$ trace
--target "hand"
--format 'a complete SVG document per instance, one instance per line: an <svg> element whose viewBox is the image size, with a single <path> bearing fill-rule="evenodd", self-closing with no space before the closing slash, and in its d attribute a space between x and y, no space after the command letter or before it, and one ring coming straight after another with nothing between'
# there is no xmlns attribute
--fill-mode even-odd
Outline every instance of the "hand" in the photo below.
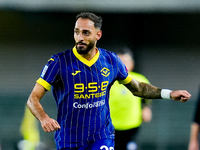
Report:
<svg viewBox="0 0 200 150"><path fill-rule="evenodd" d="M188 148L188 150L199 150L199 146L198 141L190 141Z"/></svg>
<svg viewBox="0 0 200 150"><path fill-rule="evenodd" d="M152 112L150 108L146 106L146 108L145 106L142 110L142 117L144 122L150 122L152 117Z"/></svg>
<svg viewBox="0 0 200 150"><path fill-rule="evenodd" d="M190 93L186 92L188 91L183 90L180 90L176 91L171 91L170 96L172 97L170 98L176 101L180 101L184 103L185 102L189 99L190 99L191 96Z"/></svg>
<svg viewBox="0 0 200 150"><path fill-rule="evenodd" d="M46 132L50 132L55 131L61 128L57 121L51 118L48 117L46 118L41 121L41 125L44 131Z"/></svg>

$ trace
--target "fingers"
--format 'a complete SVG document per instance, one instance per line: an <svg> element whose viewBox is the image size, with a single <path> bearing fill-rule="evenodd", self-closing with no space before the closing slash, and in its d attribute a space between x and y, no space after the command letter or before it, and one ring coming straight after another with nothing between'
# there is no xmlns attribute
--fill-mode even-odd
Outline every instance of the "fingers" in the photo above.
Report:
<svg viewBox="0 0 200 150"><path fill-rule="evenodd" d="M184 103L189 99L181 98L180 101Z"/></svg>
<svg viewBox="0 0 200 150"><path fill-rule="evenodd" d="M42 123L42 127L45 132L52 132L57 130L61 128L57 121L56 121L53 119L48 119L50 120L46 120L46 121Z"/></svg>
<svg viewBox="0 0 200 150"><path fill-rule="evenodd" d="M176 91L172 91L171 94L172 99L174 99L174 100L183 102L183 103L190 99L191 95L191 94L184 90L180 90Z"/></svg>
<svg viewBox="0 0 200 150"><path fill-rule="evenodd" d="M190 99L191 95L191 94L186 91L182 91L182 95L180 101L184 103L185 102L189 99Z"/></svg>
<svg viewBox="0 0 200 150"><path fill-rule="evenodd" d="M180 101L184 103L191 97L184 97L182 96L180 100Z"/></svg>
<svg viewBox="0 0 200 150"><path fill-rule="evenodd" d="M46 126L43 128L45 132L49 132L58 131L56 130L60 129L60 127L52 125L48 125L50 126Z"/></svg>
<svg viewBox="0 0 200 150"><path fill-rule="evenodd" d="M191 94L184 90L183 92L183 96L189 99L191 96Z"/></svg>

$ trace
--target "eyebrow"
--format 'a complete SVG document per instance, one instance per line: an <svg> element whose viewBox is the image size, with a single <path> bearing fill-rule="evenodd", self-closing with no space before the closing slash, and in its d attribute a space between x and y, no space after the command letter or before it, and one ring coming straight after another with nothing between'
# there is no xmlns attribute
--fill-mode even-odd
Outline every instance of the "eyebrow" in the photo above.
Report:
<svg viewBox="0 0 200 150"><path fill-rule="evenodd" d="M89 30L85 29L81 31L83 31L83 32L87 31L91 32L91 30L87 29ZM80 29L78 29L78 28L74 28L75 31Z"/></svg>

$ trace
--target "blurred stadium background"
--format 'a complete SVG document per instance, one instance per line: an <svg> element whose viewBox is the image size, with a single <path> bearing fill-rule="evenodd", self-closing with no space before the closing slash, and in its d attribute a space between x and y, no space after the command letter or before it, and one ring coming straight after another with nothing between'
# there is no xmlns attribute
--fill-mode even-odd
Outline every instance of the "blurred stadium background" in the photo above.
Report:
<svg viewBox="0 0 200 150"><path fill-rule="evenodd" d="M193 95L190 101L183 103L166 100L155 100L152 105L153 113L153 118L151 123L142 125L138 141L139 149L146 150L182 150L187 149L189 138L190 126L193 116L200 83L200 1L196 0L145 0L141 1L137 0L103 0L99 1L89 0L28 0L0 0L0 101L0 141L2 150L17 150L17 144L22 138L19 132L20 125L23 115L26 101L43 67L48 59L51 55L74 46L73 33L75 15L82 11L91 11L103 17L103 38L98 42L98 46L111 50L118 44L127 45L134 51L136 62L136 66L135 71L143 74L149 79L152 84L162 88L179 89L186 89ZM43 98L42 102L47 113L52 117L56 118L56 105L52 96L51 91ZM54 148L53 133L44 133L40 127L41 133L41 141Z"/></svg>

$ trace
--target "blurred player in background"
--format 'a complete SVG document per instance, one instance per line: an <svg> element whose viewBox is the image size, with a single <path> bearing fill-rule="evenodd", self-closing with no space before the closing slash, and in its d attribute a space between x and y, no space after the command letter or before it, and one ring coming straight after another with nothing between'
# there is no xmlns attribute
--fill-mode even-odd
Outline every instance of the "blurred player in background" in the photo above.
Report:
<svg viewBox="0 0 200 150"><path fill-rule="evenodd" d="M200 89L199 92L198 98L197 102L196 109L194 116L193 122L191 126L190 138L188 150L199 150L199 139L200 123Z"/></svg>
<svg viewBox="0 0 200 150"><path fill-rule="evenodd" d="M39 130L38 125L38 121L32 114L28 108L29 107L25 107L24 117L23 118L20 129L20 132L23 137L24 140L19 142L18 146L18 148L19 146L21 150L34 150L39 146L40 138Z"/></svg>
<svg viewBox="0 0 200 150"><path fill-rule="evenodd" d="M135 142L138 131L139 128L142 123L142 119L144 122L148 122L152 119L152 114L150 106L151 100L143 99L139 97L133 96L133 94L126 88L122 85L117 82L115 82L110 91L110 100L109 102L112 122L115 128L115 150L133 150L137 149L137 145ZM138 73L132 71L134 68L135 62L133 58L133 54L129 48L127 47L121 47L116 50L117 54L122 61L126 66L128 70L130 75L135 79L140 82L149 83L148 79L144 76Z"/></svg>
<svg viewBox="0 0 200 150"><path fill-rule="evenodd" d="M54 150L54 145L52 147L52 143L54 144L54 142L52 141L47 142L47 139L46 142L47 143L40 141L40 133L38 121L36 117L34 116L33 115L28 108L29 107L25 107L25 109L23 119L21 123L20 130L20 132L23 138L23 140L19 141L17 145L18 149L21 150Z"/></svg>
<svg viewBox="0 0 200 150"><path fill-rule="evenodd" d="M40 76L28 99L27 104L30 110L41 123L41 125L45 132L49 132L56 131L55 138L56 146L58 150L67 150L71 149L78 150L114 149L114 127L111 120L109 106L108 102L110 89L113 83L118 80L128 88L134 95L150 99L157 99L164 98L184 102L188 100L191 96L187 91L183 90L173 91L165 89L161 89L146 83L138 82L129 75L125 66L116 54L101 48L96 48L97 41L101 38L102 34L101 28L102 22L102 18L92 13L81 13L77 15L74 31L75 47L66 51L52 56L47 63L42 71ZM51 89L52 86L53 93L57 106L57 121L52 118L50 118L41 105L40 101L47 91Z"/></svg>

